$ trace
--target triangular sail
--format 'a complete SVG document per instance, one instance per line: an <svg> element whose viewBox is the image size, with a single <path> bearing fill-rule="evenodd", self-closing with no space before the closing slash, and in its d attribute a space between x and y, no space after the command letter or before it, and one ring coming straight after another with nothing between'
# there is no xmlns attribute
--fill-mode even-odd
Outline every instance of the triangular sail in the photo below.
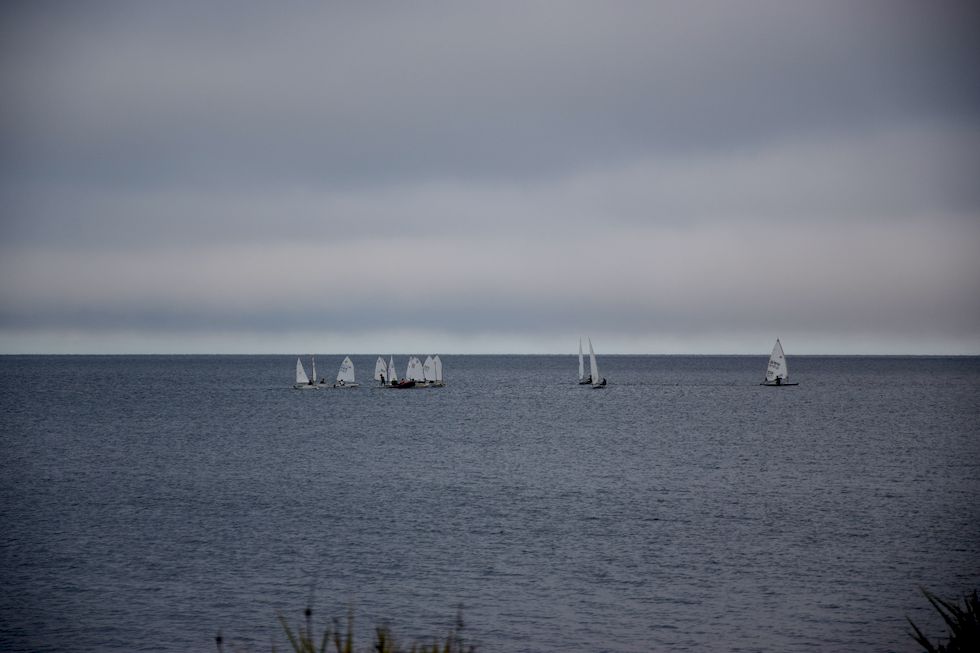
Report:
<svg viewBox="0 0 980 653"><path fill-rule="evenodd" d="M355 382L355 375L353 363L349 357L345 357L339 369L336 380L338 383L342 382L346 384L351 384Z"/></svg>
<svg viewBox="0 0 980 653"><path fill-rule="evenodd" d="M416 357L412 356L410 360L407 368L406 379L417 382L425 380L422 369L421 361Z"/></svg>
<svg viewBox="0 0 980 653"><path fill-rule="evenodd" d="M396 382L398 377L396 371L393 359L393 356L389 358L388 369L388 383L392 384Z"/></svg>
<svg viewBox="0 0 980 653"><path fill-rule="evenodd" d="M590 369L593 384L601 382L600 381L598 366L591 339L589 337L588 341L589 347Z"/></svg>
<svg viewBox="0 0 980 653"><path fill-rule="evenodd" d="M427 356L422 366L423 377L425 381L436 381L436 376L434 366L434 361L431 356Z"/></svg>
<svg viewBox="0 0 980 653"><path fill-rule="evenodd" d="M778 338L773 348L768 364L766 372L766 382L774 382L778 376L781 382L788 381L788 367L780 341Z"/></svg>
<svg viewBox="0 0 980 653"><path fill-rule="evenodd" d="M299 357L298 356L296 364L296 384L309 384L310 379L307 375Z"/></svg>
<svg viewBox="0 0 980 653"><path fill-rule="evenodd" d="M433 359L435 375L435 380L438 382L443 382L443 369L442 362L439 356L437 354Z"/></svg>
<svg viewBox="0 0 980 653"><path fill-rule="evenodd" d="M374 374L374 380L380 380L387 375L387 365L382 357L379 356L376 363Z"/></svg>
<svg viewBox="0 0 980 653"><path fill-rule="evenodd" d="M580 381L584 380L585 376L584 369L584 360L581 337L579 343L578 361L579 369L579 379Z"/></svg>
<svg viewBox="0 0 980 653"><path fill-rule="evenodd" d="M315 356L311 355L312 363L312 377L314 382L316 382L317 376L315 362Z"/></svg>

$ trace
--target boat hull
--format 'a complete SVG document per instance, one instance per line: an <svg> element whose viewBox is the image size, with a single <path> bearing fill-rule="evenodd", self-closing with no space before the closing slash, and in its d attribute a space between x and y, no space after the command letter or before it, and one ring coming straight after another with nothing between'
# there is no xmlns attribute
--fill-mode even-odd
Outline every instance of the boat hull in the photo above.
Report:
<svg viewBox="0 0 980 653"><path fill-rule="evenodd" d="M758 385L770 387L785 387L798 386L800 383L781 383L779 384L767 382L763 382Z"/></svg>

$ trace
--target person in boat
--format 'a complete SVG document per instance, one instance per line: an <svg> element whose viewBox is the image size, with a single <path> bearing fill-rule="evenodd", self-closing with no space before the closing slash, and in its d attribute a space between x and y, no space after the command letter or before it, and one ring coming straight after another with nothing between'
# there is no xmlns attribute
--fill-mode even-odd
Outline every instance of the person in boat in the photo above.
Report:
<svg viewBox="0 0 980 653"><path fill-rule="evenodd" d="M775 379L775 385L781 385L781 380L782 380L781 376L777 375Z"/></svg>
<svg viewBox="0 0 980 653"><path fill-rule="evenodd" d="M603 386L607 385L606 384L606 380L604 377L598 385Z"/></svg>
<svg viewBox="0 0 980 653"><path fill-rule="evenodd" d="M586 382L590 384L592 383L592 377L590 373L587 378Z"/></svg>

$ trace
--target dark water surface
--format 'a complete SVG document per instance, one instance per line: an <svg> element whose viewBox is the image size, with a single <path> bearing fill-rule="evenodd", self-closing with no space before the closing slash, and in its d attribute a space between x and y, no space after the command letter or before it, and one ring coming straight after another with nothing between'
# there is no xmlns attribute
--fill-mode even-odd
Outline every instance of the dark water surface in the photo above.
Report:
<svg viewBox="0 0 980 653"><path fill-rule="evenodd" d="M344 617L353 604L362 646L372 625L386 620L403 639L446 632L462 603L468 638L484 651L705 651L915 650L904 616L942 633L918 586L952 598L980 586L980 358L789 357L797 388L759 388L767 357L610 356L599 359L611 385L601 392L574 384L575 358L443 356L448 387L413 391L290 389L296 356L0 357L0 649L43 651L212 651L215 632L251 652L286 648L275 612L297 618L311 597L318 618ZM354 356L359 378L369 376L375 356ZM319 370L335 372L342 355L318 356Z"/></svg>

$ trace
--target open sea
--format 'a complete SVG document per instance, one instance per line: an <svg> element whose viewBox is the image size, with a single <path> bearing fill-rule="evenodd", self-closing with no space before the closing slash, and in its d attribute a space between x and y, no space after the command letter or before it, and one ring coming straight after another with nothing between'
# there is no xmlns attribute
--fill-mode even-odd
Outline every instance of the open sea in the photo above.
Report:
<svg viewBox="0 0 980 653"><path fill-rule="evenodd" d="M607 389L576 385L576 356L442 356L447 387L416 390L371 389L375 356L352 356L362 388L293 391L295 356L0 356L0 651L214 651L219 630L229 651L289 650L277 613L298 625L309 604L318 630L352 611L359 649L369 649L373 626L387 622L401 641L446 634L462 608L465 639L483 651L915 651L906 615L935 639L946 631L918 588L953 599L980 587L980 357L792 357L789 371L799 387L759 387L768 356L599 356ZM333 376L344 355L317 355L318 373ZM395 355L402 374L408 357Z"/></svg>

